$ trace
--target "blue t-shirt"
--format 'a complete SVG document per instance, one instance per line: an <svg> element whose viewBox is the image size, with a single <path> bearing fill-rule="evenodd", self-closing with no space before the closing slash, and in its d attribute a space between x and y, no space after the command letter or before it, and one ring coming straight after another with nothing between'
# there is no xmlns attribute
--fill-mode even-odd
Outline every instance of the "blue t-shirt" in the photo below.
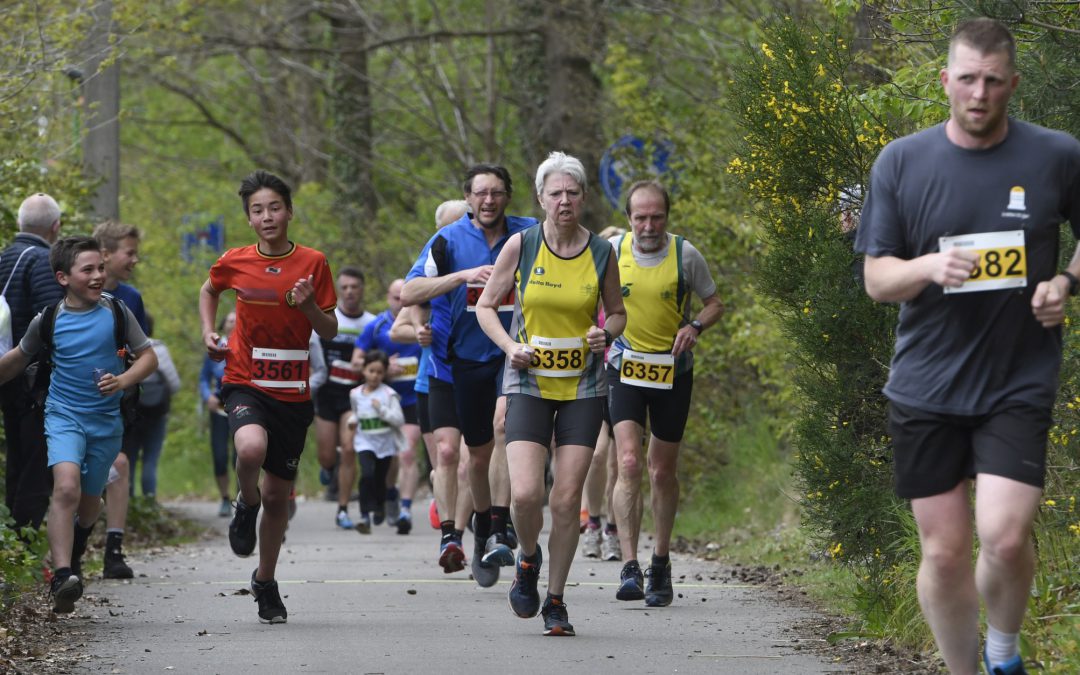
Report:
<svg viewBox="0 0 1080 675"><path fill-rule="evenodd" d="M115 289L106 292L123 301L131 311L143 332L149 336L149 327L143 301L141 294L135 287L120 282Z"/></svg>
<svg viewBox="0 0 1080 675"><path fill-rule="evenodd" d="M369 323L355 342L355 347L362 349L366 352L375 349L381 350L389 356L398 356L399 362L403 359L417 359L412 368L406 368L413 374L402 379L385 381L399 394L401 406L406 407L416 404L415 381L419 377L418 369L422 350L419 345L398 343L391 340L389 335L394 319L389 309L378 315L375 320Z"/></svg>
<svg viewBox="0 0 1080 675"><path fill-rule="evenodd" d="M94 376L94 369L101 369L117 375L123 373L124 365L117 353L114 319L109 297L104 297L90 309L75 310L62 303L55 317L53 340L53 366L46 406L46 413L55 406L83 415L88 414L119 415L120 392L107 396L100 395ZM33 355L43 348L38 327L42 317L40 313L31 323L19 345L24 354ZM129 309L126 342L134 352L138 353L151 345Z"/></svg>
<svg viewBox="0 0 1080 675"><path fill-rule="evenodd" d="M463 284L443 295L431 299L431 324L433 336L431 370L429 375L451 383L449 363L454 358L483 362L505 358L504 354L483 332L469 306L474 305L480 289L470 289ZM407 276L406 281L421 277L433 278L480 266L494 264L505 243L509 237L537 224L537 219L506 216L507 233L490 248L481 228L473 224L467 213L462 218L447 226L434 235L425 246ZM499 312L504 326L509 331L511 311Z"/></svg>

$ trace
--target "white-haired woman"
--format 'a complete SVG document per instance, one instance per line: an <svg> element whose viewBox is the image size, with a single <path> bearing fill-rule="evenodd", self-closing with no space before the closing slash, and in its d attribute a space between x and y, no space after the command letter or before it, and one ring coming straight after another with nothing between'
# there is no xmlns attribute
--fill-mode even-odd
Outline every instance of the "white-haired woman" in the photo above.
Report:
<svg viewBox="0 0 1080 675"><path fill-rule="evenodd" d="M578 515L583 485L591 461L606 402L603 355L605 347L622 332L626 320L615 257L611 245L582 226L579 221L586 188L585 169L577 158L555 151L538 167L535 186L546 217L540 226L513 236L504 246L476 309L482 330L507 354L503 382L508 399L505 423L514 520L520 544L515 577L508 594L511 607L519 617L527 618L543 612L545 635L574 635L562 596L579 537ZM554 479L549 500L552 522L548 544L548 594L541 608L537 585L542 562L538 539L543 523L546 457L553 434L555 441L553 468ZM497 316L498 305L518 277L511 333L504 330ZM597 327L597 306L601 301L607 318L606 329Z"/></svg>

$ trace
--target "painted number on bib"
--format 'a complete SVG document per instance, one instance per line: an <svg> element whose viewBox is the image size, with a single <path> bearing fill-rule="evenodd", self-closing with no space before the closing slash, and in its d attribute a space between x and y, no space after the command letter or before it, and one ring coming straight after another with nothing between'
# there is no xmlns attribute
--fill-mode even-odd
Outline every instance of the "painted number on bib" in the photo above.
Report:
<svg viewBox="0 0 1080 675"><path fill-rule="evenodd" d="M624 349L621 356L620 381L624 384L642 387L669 390L673 388L674 370L674 356L670 354L653 354Z"/></svg>
<svg viewBox="0 0 1080 675"><path fill-rule="evenodd" d="M466 290L466 308L468 312L476 312L476 306L485 287L485 284L480 284L468 283ZM516 286L512 286L508 292L500 301L498 311L503 312L513 311L516 297Z"/></svg>
<svg viewBox="0 0 1080 675"><path fill-rule="evenodd" d="M958 287L945 287L944 292L948 294L1016 288L1022 288L1027 286L1026 252L1024 231L1017 231L985 233L944 237L940 238L940 247L942 252L955 248L974 253L979 255L979 261L968 280Z"/></svg>
<svg viewBox="0 0 1080 675"><path fill-rule="evenodd" d="M549 338L534 336L529 341L533 351L529 371L534 375L550 377L577 377L584 371L585 361L585 349L582 338Z"/></svg>
<svg viewBox="0 0 1080 675"><path fill-rule="evenodd" d="M252 348L252 384L263 388L284 389L297 389L302 392L306 390L308 378L308 350L299 350Z"/></svg>

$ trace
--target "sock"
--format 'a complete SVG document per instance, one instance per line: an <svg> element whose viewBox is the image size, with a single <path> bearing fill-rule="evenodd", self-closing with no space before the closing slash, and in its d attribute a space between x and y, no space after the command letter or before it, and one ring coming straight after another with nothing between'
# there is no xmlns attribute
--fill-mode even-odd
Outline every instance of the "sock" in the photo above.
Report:
<svg viewBox="0 0 1080 675"><path fill-rule="evenodd" d="M610 521L605 525L604 531L609 534L615 534L618 532L617 525L615 522Z"/></svg>
<svg viewBox="0 0 1080 675"><path fill-rule="evenodd" d="M487 539L491 532L492 526L492 514L490 508L484 511L477 511L475 514L474 532L477 540L483 542Z"/></svg>
<svg viewBox="0 0 1080 675"><path fill-rule="evenodd" d="M73 572L71 567L64 567L62 568L56 568L53 573L54 578L58 578L62 579L72 575Z"/></svg>
<svg viewBox="0 0 1080 675"><path fill-rule="evenodd" d="M456 541L461 542L464 534L464 530L458 529L453 529L453 536Z"/></svg>
<svg viewBox="0 0 1080 675"><path fill-rule="evenodd" d="M506 532L506 528L510 517L510 510L508 506L493 506L490 511L491 515L491 532L505 536Z"/></svg>
<svg viewBox="0 0 1080 675"><path fill-rule="evenodd" d="M557 604L563 604L563 594L553 594L549 592L547 595L546 603Z"/></svg>
<svg viewBox="0 0 1080 675"><path fill-rule="evenodd" d="M412 504L412 499L406 498L401 498L400 503L402 512L409 512L411 508Z"/></svg>
<svg viewBox="0 0 1080 675"><path fill-rule="evenodd" d="M526 555L522 554L522 560L528 564L535 565L540 563L540 550L538 545L536 549L532 555Z"/></svg>
<svg viewBox="0 0 1080 675"><path fill-rule="evenodd" d="M659 556L654 553L652 557L651 563L653 566L662 567L666 566L670 561L670 555Z"/></svg>
<svg viewBox="0 0 1080 675"><path fill-rule="evenodd" d="M445 541L449 538L453 538L455 534L454 521L450 520L445 520L440 523L440 528L443 541Z"/></svg>
<svg viewBox="0 0 1080 675"><path fill-rule="evenodd" d="M596 516L590 515L588 519L588 525L590 529L599 529L601 525L601 520L600 516Z"/></svg>
<svg viewBox="0 0 1080 675"><path fill-rule="evenodd" d="M339 505L338 508L338 512L342 512L347 513L347 505Z"/></svg>
<svg viewBox="0 0 1080 675"><path fill-rule="evenodd" d="M74 527L74 539L72 553L72 562L78 568L82 557L86 550L89 538L93 529L93 524L89 527L84 528L79 524L77 516Z"/></svg>
<svg viewBox="0 0 1080 675"><path fill-rule="evenodd" d="M998 630L991 625L987 624L986 651L986 657L991 665L1003 664L1019 654L1018 646L1019 633L1005 633Z"/></svg>
<svg viewBox="0 0 1080 675"><path fill-rule="evenodd" d="M399 492L396 486L387 489L386 492L385 501L390 502L398 500L399 496Z"/></svg>
<svg viewBox="0 0 1080 675"><path fill-rule="evenodd" d="M106 547L106 554L121 554L123 537L124 536L122 531L114 529L107 530Z"/></svg>

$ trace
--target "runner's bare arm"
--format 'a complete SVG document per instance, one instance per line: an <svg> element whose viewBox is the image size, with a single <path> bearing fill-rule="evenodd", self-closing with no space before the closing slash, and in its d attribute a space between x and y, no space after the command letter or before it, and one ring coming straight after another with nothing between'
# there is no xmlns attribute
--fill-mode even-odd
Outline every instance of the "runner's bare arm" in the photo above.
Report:
<svg viewBox="0 0 1080 675"><path fill-rule="evenodd" d="M485 265L435 277L417 277L410 280L403 287L401 293L401 301L404 306L411 306L420 304L451 291L466 283L486 283L492 272L493 266Z"/></svg>
<svg viewBox="0 0 1080 675"><path fill-rule="evenodd" d="M723 303L716 293L708 298L703 299L703 308L694 318L701 323L703 330L715 324L720 318L724 311ZM677 333L673 344L672 353L675 357L692 349L696 344L700 336L696 328L688 324L681 327Z"/></svg>
<svg viewBox="0 0 1080 675"><path fill-rule="evenodd" d="M589 329L586 335L586 339L593 353L602 353L607 344L607 334L610 334L613 339L621 335L625 329L626 321L626 313L622 298L621 283L616 257L613 253L608 259L608 264L601 290L601 299L603 304L605 317L605 325L603 329L594 326Z"/></svg>
<svg viewBox="0 0 1080 675"><path fill-rule="evenodd" d="M336 314L333 309L324 312L315 302L315 291L312 274L307 277L298 279L291 292L292 304L308 318L314 331L321 337L328 340L332 339L337 336L338 328Z"/></svg>
<svg viewBox="0 0 1080 675"><path fill-rule="evenodd" d="M224 359L229 350L219 346L221 336L216 332L215 323L220 294L210 285L209 278L200 289L199 300L199 312L204 345L210 358L216 361Z"/></svg>
<svg viewBox="0 0 1080 675"><path fill-rule="evenodd" d="M514 360L519 359L521 346L505 330L498 316L498 309L501 300L510 290L514 284L515 268L519 259L521 244L521 234L511 236L504 246L497 259L492 272L486 282L484 290L477 302L476 311L477 320L482 330L498 347L511 356L513 366Z"/></svg>
<svg viewBox="0 0 1080 675"><path fill-rule="evenodd" d="M874 257L867 255L864 268L866 289L869 296L877 302L904 302L914 299L932 282L941 286L958 287L969 278L979 258L977 254L954 248L944 252L928 254L909 260L891 256Z"/></svg>
<svg viewBox="0 0 1080 675"><path fill-rule="evenodd" d="M1050 328L1060 325L1064 321L1065 305L1069 296L1070 280L1061 273L1047 281L1040 282L1037 286L1032 299L1033 314L1043 327ZM1065 270L1075 277L1080 277L1080 245L1079 243L1070 262Z"/></svg>

